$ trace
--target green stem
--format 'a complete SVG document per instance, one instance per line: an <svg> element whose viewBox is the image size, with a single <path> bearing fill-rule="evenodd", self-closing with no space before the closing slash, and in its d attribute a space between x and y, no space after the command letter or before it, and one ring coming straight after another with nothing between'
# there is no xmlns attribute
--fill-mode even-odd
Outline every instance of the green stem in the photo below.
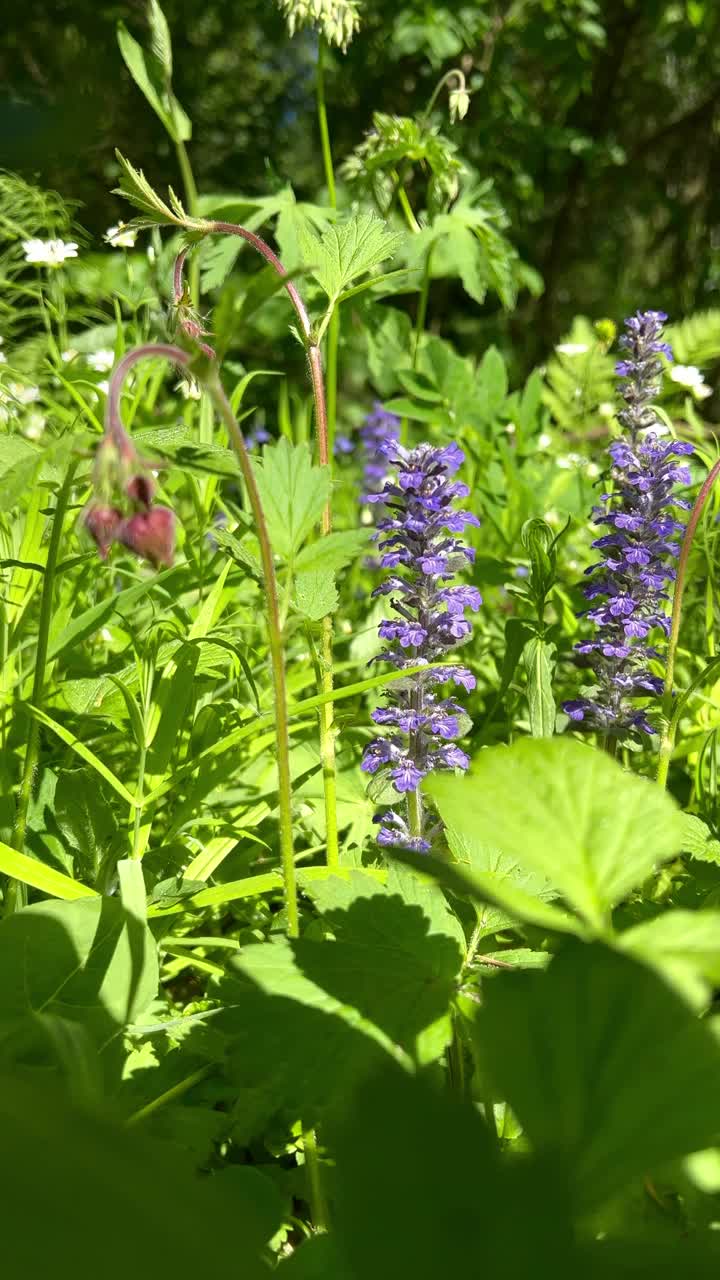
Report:
<svg viewBox="0 0 720 1280"><path fill-rule="evenodd" d="M330 320L327 333L327 353L326 370L327 392L327 418L328 452L331 460L334 456L334 445L336 433L337 408L338 370L338 358L340 331L340 310L339 305L335 304Z"/></svg>
<svg viewBox="0 0 720 1280"><path fill-rule="evenodd" d="M215 1064L206 1064L176 1084L129 1116L125 1123L129 1127L133 1127L141 1122L165 1106L183 1096L188 1092L198 1083L212 1074L215 1069Z"/></svg>
<svg viewBox="0 0 720 1280"><path fill-rule="evenodd" d="M414 346L412 368L416 370L419 351L419 346L425 327L431 279L431 270L434 247L434 241L430 246L426 255L423 276L418 304L414 340Z"/></svg>
<svg viewBox="0 0 720 1280"><path fill-rule="evenodd" d="M329 1212L323 1186L321 1168L316 1135L314 1128L309 1128L303 1131L303 1145L308 1184L308 1188L312 1219L315 1230L319 1232L327 1232L329 1225Z"/></svg>
<svg viewBox="0 0 720 1280"><path fill-rule="evenodd" d="M678 721L678 717L673 715L673 696L675 663L682 615L682 606L689 559L695 534L706 504L720 470L720 459L717 460L707 476L699 492L688 521L680 552L674 591L671 623L663 698L663 712L666 724L661 740L657 774L657 782L662 788L666 787L670 762L674 748Z"/></svg>
<svg viewBox="0 0 720 1280"><path fill-rule="evenodd" d="M325 98L325 81L324 72L326 43L322 34L319 38L316 77L316 94L317 112L325 177L328 190L328 197L331 208L336 209L337 205L335 180L330 141Z"/></svg>
<svg viewBox="0 0 720 1280"><path fill-rule="evenodd" d="M459 69L450 69L439 81L435 87L427 106L420 120L420 124L421 128L427 125L434 106L437 99L444 86L450 84L453 77L457 82L457 88L464 90L466 86L466 81L463 72Z"/></svg>
<svg viewBox="0 0 720 1280"><path fill-rule="evenodd" d="M407 793L407 807L409 831L412 836L421 837L423 830L423 816L421 792L417 790Z"/></svg>
<svg viewBox="0 0 720 1280"><path fill-rule="evenodd" d="M292 824L292 789L289 750L288 708L282 630L273 553L258 488L243 436L219 378L217 373L205 383L237 454L255 522L263 571L267 605L268 633L273 683L277 754L280 840L286 910L288 919L287 932L290 937L299 936L299 922Z"/></svg>
<svg viewBox="0 0 720 1280"><path fill-rule="evenodd" d="M54 589L63 525L78 460L73 460L68 467L64 481L57 495L44 574L32 693L32 702L35 707L42 707ZM11 844L19 852L24 853L29 808L34 778L39 759L40 723L33 718L30 724ZM10 881L7 886L4 911L8 914L26 905L28 888L19 881Z"/></svg>
<svg viewBox="0 0 720 1280"><path fill-rule="evenodd" d="M183 183L188 212L193 218L198 216L198 192L185 143L180 139L176 144L176 153ZM193 307L197 307L199 303L199 259L195 255L191 261L189 271L189 282L191 302Z"/></svg>
<svg viewBox="0 0 720 1280"><path fill-rule="evenodd" d="M211 398L236 452L255 523L264 578L273 692L278 776L280 841L288 937L298 937L299 921L292 827L288 716L282 629L280 619L277 584L273 554L262 504L244 438L214 366L210 365L210 372L200 378ZM120 397L125 376L138 360L155 356L168 359L185 369L193 362L187 352L170 344L146 344L127 353L115 368L111 379L106 406L106 433L121 442L127 439L120 415Z"/></svg>

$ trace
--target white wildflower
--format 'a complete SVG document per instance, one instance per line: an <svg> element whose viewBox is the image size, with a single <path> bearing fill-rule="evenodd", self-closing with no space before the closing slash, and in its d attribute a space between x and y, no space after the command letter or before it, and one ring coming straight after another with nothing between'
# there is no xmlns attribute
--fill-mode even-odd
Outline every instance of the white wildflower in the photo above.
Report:
<svg viewBox="0 0 720 1280"><path fill-rule="evenodd" d="M26 262L35 265L43 265L53 268L58 268L68 259L77 257L78 245L74 242L64 242L59 239L44 240L38 239L30 239L22 242Z"/></svg>
<svg viewBox="0 0 720 1280"><path fill-rule="evenodd" d="M22 429L25 437L31 440L37 440L41 437L45 430L46 424L46 419L44 415L36 411L32 411L28 416Z"/></svg>
<svg viewBox="0 0 720 1280"><path fill-rule="evenodd" d="M117 224L108 228L104 236L104 240L113 248L133 248L136 242L137 232L134 228L128 226L122 221Z"/></svg>
<svg viewBox="0 0 720 1280"><path fill-rule="evenodd" d="M545 520L551 527L555 526L556 527L560 525L561 521L561 516L554 508L545 513Z"/></svg>
<svg viewBox="0 0 720 1280"><path fill-rule="evenodd" d="M601 402L598 406L598 415L605 420L609 420L614 417L616 412L615 405L611 402Z"/></svg>
<svg viewBox="0 0 720 1280"><path fill-rule="evenodd" d="M595 480L600 474L600 467L594 462L589 462L585 469L587 477Z"/></svg>
<svg viewBox="0 0 720 1280"><path fill-rule="evenodd" d="M111 643L113 638L112 633L107 627L103 627L100 632L102 640L106 643Z"/></svg>
<svg viewBox="0 0 720 1280"><path fill-rule="evenodd" d="M287 21L291 38L300 27L310 24L318 26L327 43L340 47L344 53L360 26L358 0L276 0Z"/></svg>
<svg viewBox="0 0 720 1280"><path fill-rule="evenodd" d="M87 362L90 368L96 372L107 372L112 368L115 361L115 355L113 350L107 349L101 349L87 355Z"/></svg>
<svg viewBox="0 0 720 1280"><path fill-rule="evenodd" d="M196 379L189 376L189 377L182 380L176 385L185 399L196 400L200 400L202 393L202 389Z"/></svg>
<svg viewBox="0 0 720 1280"><path fill-rule="evenodd" d="M560 455L556 460L556 465L560 468L570 470L581 466L583 462L583 457L574 451L565 455Z"/></svg>
<svg viewBox="0 0 720 1280"><path fill-rule="evenodd" d="M505 430L507 434L512 435L516 433L516 426L512 421L506 425Z"/></svg>
<svg viewBox="0 0 720 1280"><path fill-rule="evenodd" d="M100 380L95 386L96 392L100 392L107 395L109 391L109 380Z"/></svg>
<svg viewBox="0 0 720 1280"><path fill-rule="evenodd" d="M671 380L688 389L698 399L704 399L712 394L712 390L705 382L703 373L695 366L673 365L669 370Z"/></svg>
<svg viewBox="0 0 720 1280"><path fill-rule="evenodd" d="M69 348L62 352L61 353L61 360L65 363L69 363L78 356L78 351L73 348Z"/></svg>
<svg viewBox="0 0 720 1280"><path fill-rule="evenodd" d="M151 265L154 264L157 255L154 247L151 243L147 247L146 253L148 261Z"/></svg>
<svg viewBox="0 0 720 1280"><path fill-rule="evenodd" d="M8 384L8 389L12 398L19 404L26 405L33 403L39 399L40 395L40 388L32 384L23 384L16 382L12 382Z"/></svg>
<svg viewBox="0 0 720 1280"><path fill-rule="evenodd" d="M556 346L556 351L560 354L572 357L585 354L589 351L589 345L585 343L561 343Z"/></svg>
<svg viewBox="0 0 720 1280"><path fill-rule="evenodd" d="M552 437L548 432L544 432L539 435L537 443L540 449L546 449L550 447L552 443Z"/></svg>

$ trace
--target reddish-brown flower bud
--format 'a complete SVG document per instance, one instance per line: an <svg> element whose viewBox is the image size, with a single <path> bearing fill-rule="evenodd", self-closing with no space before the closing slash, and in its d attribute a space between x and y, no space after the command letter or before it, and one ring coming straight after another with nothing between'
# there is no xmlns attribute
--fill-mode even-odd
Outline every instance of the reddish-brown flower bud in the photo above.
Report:
<svg viewBox="0 0 720 1280"><path fill-rule="evenodd" d="M148 560L155 566L162 564L170 566L173 562L175 534L175 517L173 512L165 507L158 506L150 508L147 512L140 512L122 521L117 531L117 539L137 555Z"/></svg>
<svg viewBox="0 0 720 1280"><path fill-rule="evenodd" d="M152 476L145 472L138 472L131 477L126 486L126 493L132 500L142 506L149 508L151 504L156 490L156 486Z"/></svg>
<svg viewBox="0 0 720 1280"><path fill-rule="evenodd" d="M95 542L102 560L106 559L111 545L118 535L118 531L123 519L122 514L117 508L97 505L89 507L84 514L84 525Z"/></svg>

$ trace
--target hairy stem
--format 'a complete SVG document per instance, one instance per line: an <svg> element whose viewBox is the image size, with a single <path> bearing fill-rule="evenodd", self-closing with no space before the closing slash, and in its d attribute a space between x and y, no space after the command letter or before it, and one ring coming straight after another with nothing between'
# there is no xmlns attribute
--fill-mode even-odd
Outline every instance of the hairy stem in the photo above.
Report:
<svg viewBox="0 0 720 1280"><path fill-rule="evenodd" d="M695 534L706 504L720 471L720 459L717 460L707 476L696 498L684 535L679 558L674 593L663 697L663 711L665 719L665 726L661 740L657 776L657 782L662 788L666 786L670 762L675 743L677 728L677 719L673 714L673 696L675 661L677 651L682 614L682 606L689 559Z"/></svg>
<svg viewBox="0 0 720 1280"><path fill-rule="evenodd" d="M254 474L243 436L216 370L211 366L210 372L201 378L227 431L238 458L254 519L260 550L267 605L268 633L273 687L278 776L280 842L289 937L298 937L299 924L292 827L288 719L283 643L274 560L263 509ZM161 355L186 369L192 362L188 353L170 344L149 344L130 351L117 366L112 376L107 400L106 429L117 441L127 439L120 416L120 397L123 381L130 368L141 359Z"/></svg>
<svg viewBox="0 0 720 1280"><path fill-rule="evenodd" d="M41 707L44 686L55 580L64 520L78 462L74 459L69 465L56 501L43 581L32 693L32 702L35 707ZM30 722L22 775L11 842L13 847L20 853L24 852L29 808L34 778L39 759L40 723L33 717ZM27 887L19 881L9 881L6 889L5 912L9 914L27 903Z"/></svg>

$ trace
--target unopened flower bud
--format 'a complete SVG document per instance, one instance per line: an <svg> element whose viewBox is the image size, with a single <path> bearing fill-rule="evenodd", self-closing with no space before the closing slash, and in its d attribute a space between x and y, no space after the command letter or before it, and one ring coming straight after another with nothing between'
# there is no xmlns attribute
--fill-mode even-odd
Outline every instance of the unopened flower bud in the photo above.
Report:
<svg viewBox="0 0 720 1280"><path fill-rule="evenodd" d="M102 560L106 559L111 545L117 536L119 528L122 522L122 513L116 508L105 506L91 506L84 514L84 525L95 542Z"/></svg>
<svg viewBox="0 0 720 1280"><path fill-rule="evenodd" d="M175 515L169 508L156 506L145 512L140 512L122 521L117 531L117 539L137 555L148 560L155 566L163 564L168 566L173 564L175 533Z"/></svg>

